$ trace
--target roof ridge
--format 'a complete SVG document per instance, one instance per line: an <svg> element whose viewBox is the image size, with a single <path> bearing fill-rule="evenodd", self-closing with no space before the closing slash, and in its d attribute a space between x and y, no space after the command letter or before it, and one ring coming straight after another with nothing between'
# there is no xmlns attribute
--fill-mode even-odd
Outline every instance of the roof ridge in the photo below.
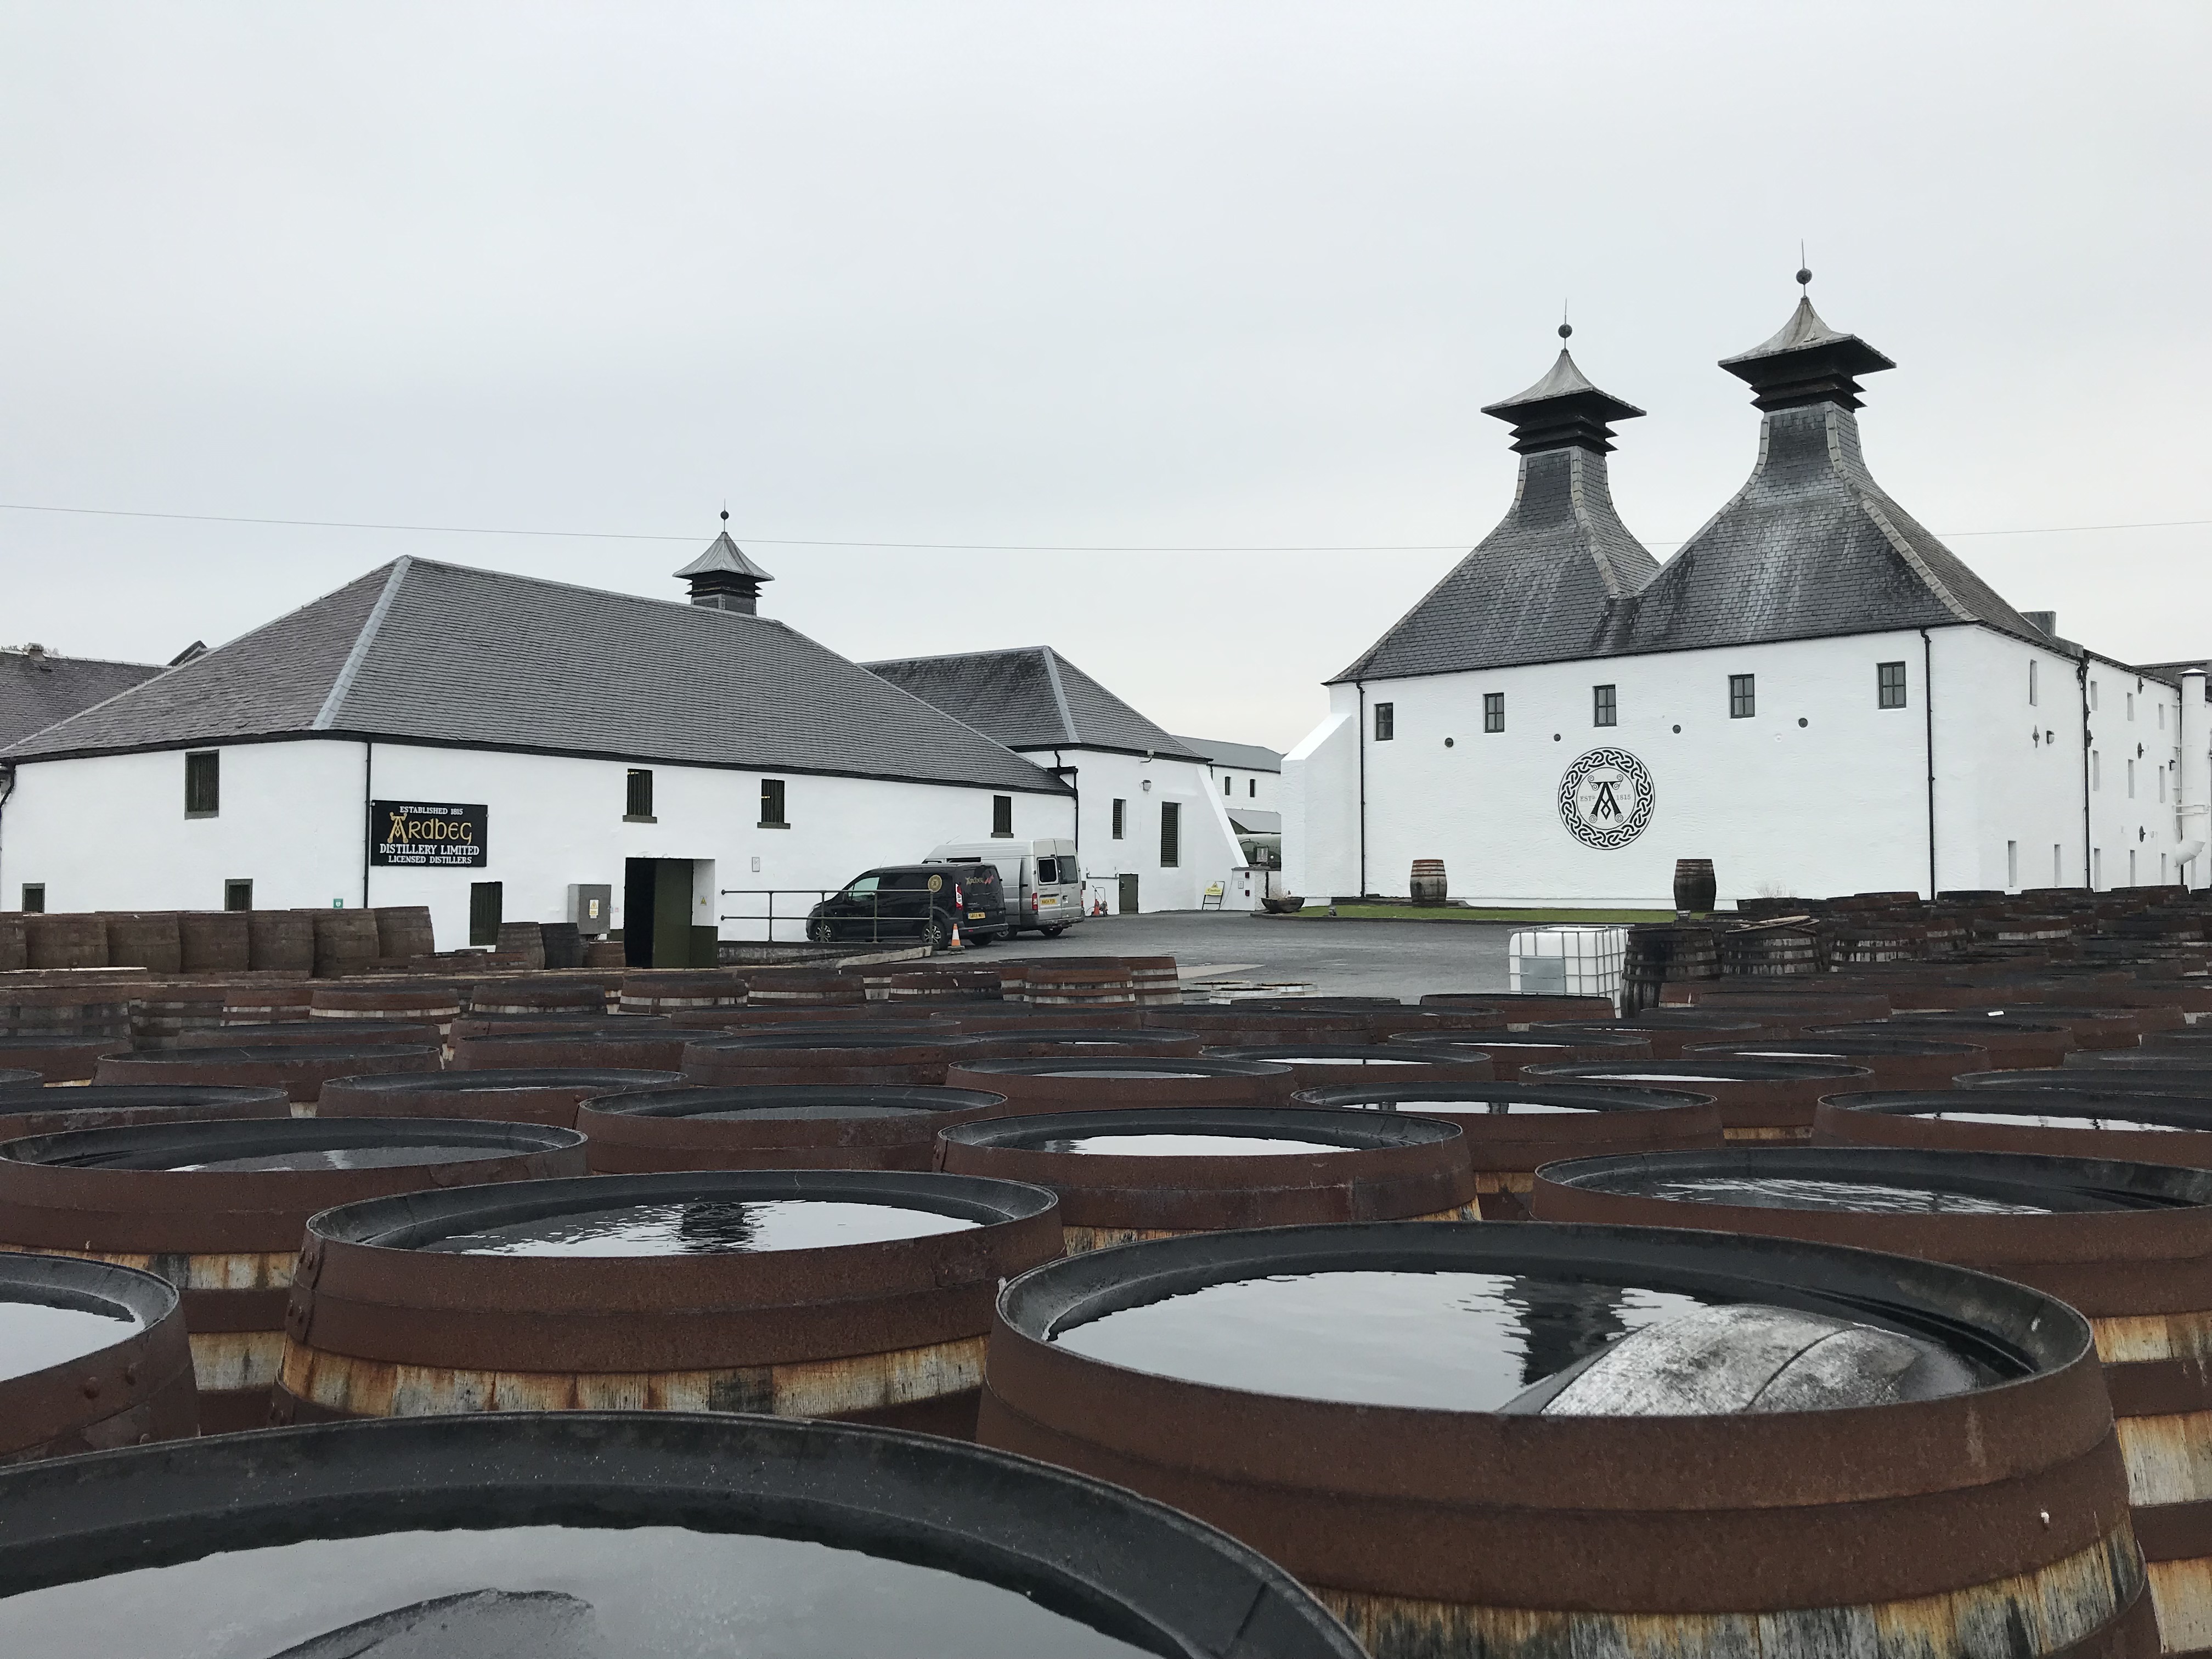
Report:
<svg viewBox="0 0 2212 1659"><path fill-rule="evenodd" d="M1082 740L1079 730L1059 676L1057 653L1051 647L1040 647L1048 683L1070 745L1080 745Z"/></svg>
<svg viewBox="0 0 2212 1659"><path fill-rule="evenodd" d="M523 583L540 587L662 607L668 610L708 618L725 618L744 623L775 623L776 618L696 605L687 599L671 599L654 595L559 580L528 574L412 556L404 556L424 569L442 569Z"/></svg>
<svg viewBox="0 0 2212 1659"><path fill-rule="evenodd" d="M901 664L980 659L988 658L1003 658L1049 653L1052 648L1042 644L961 652L953 652L871 659L860 665L870 668Z"/></svg>
<svg viewBox="0 0 2212 1659"><path fill-rule="evenodd" d="M412 563L411 556L402 555L394 560L385 584L315 716L308 724L308 731L330 731Z"/></svg>

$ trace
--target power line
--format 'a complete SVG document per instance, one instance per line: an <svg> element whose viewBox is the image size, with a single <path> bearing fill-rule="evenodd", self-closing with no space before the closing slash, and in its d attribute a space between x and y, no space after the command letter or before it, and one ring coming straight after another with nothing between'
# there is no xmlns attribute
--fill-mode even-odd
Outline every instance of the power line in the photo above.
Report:
<svg viewBox="0 0 2212 1659"><path fill-rule="evenodd" d="M1465 551L1473 543L1324 544L1064 544L914 542L785 538L746 535L737 538L755 545L898 550L994 551L1055 553L1316 553ZM0 511L179 521L410 533L696 543L697 534L605 532L329 520L99 508L23 503L0 503ZM1937 532L1948 538L2087 533L2212 525L2212 519ZM1680 540L1648 543L1654 547L1680 547Z"/></svg>

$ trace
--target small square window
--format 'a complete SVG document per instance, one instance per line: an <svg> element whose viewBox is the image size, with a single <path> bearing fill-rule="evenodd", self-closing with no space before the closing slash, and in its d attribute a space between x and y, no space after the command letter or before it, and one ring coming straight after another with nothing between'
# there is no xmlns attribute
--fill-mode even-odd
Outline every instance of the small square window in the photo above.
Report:
<svg viewBox="0 0 2212 1659"><path fill-rule="evenodd" d="M225 881L223 890L224 910L230 912L245 912L253 910L252 879L233 879Z"/></svg>
<svg viewBox="0 0 2212 1659"><path fill-rule="evenodd" d="M1395 735L1395 704L1391 702L1379 702L1374 707L1373 723L1375 741L1392 741Z"/></svg>
<svg viewBox="0 0 2212 1659"><path fill-rule="evenodd" d="M185 757L185 812L187 818L218 816L220 806L220 754L216 751L188 752Z"/></svg>
<svg viewBox="0 0 2212 1659"><path fill-rule="evenodd" d="M763 779L761 785L761 816L759 827L789 828L786 812L786 781L780 779Z"/></svg>
<svg viewBox="0 0 2212 1659"><path fill-rule="evenodd" d="M1610 684L1593 686L1593 726L1609 728L1617 725L1616 686Z"/></svg>
<svg viewBox="0 0 2212 1659"><path fill-rule="evenodd" d="M21 887L21 910L27 914L43 914L46 908L46 890L44 883L26 883Z"/></svg>
<svg viewBox="0 0 2212 1659"><path fill-rule="evenodd" d="M653 774L650 769L629 769L627 774L625 821L653 822Z"/></svg>
<svg viewBox="0 0 2212 1659"><path fill-rule="evenodd" d="M992 815L992 836L995 838L1010 838L1012 835L1012 798L1009 795L994 795L993 799Z"/></svg>
<svg viewBox="0 0 2212 1659"><path fill-rule="evenodd" d="M1751 674L1729 676L1729 717L1733 719L1750 718L1755 716L1756 708L1755 676Z"/></svg>
<svg viewBox="0 0 2212 1659"><path fill-rule="evenodd" d="M1880 663L1877 667L1878 693L1878 707L1881 708L1901 708L1907 705L1906 664L1902 661Z"/></svg>
<svg viewBox="0 0 2212 1659"><path fill-rule="evenodd" d="M1505 729L1505 696L1502 693L1490 693L1484 696L1484 731L1488 733L1503 732Z"/></svg>

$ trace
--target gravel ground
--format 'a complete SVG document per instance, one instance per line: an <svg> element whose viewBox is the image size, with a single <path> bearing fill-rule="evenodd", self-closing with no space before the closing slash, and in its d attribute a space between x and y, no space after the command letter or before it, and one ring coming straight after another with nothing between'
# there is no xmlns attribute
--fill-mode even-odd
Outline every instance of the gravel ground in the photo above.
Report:
<svg viewBox="0 0 2212 1659"><path fill-rule="evenodd" d="M1502 991L1507 988L1506 950L1512 927L1505 924L1291 920L1227 912L1164 912L1138 915L1089 918L1054 941L1024 933L1018 942L988 946L977 953L980 963L1013 958L1047 960L1057 956L1173 955L1185 976L1297 982L1330 994L1389 995L1409 999L1433 991Z"/></svg>

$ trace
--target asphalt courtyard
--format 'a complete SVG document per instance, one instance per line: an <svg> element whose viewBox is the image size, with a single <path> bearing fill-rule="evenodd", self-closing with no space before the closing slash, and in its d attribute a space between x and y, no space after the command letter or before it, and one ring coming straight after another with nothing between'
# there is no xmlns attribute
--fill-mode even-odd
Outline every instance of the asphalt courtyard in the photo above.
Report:
<svg viewBox="0 0 2212 1659"><path fill-rule="evenodd" d="M975 953L980 963L1015 958L1045 960L1061 956L1173 955L1189 989L1207 980L1270 981L1305 986L1324 994L1388 995L1407 1000L1431 992L1500 991L1507 988L1507 943L1514 926L1502 923L1377 921L1271 917L1236 912L1165 912L1146 915L1088 918L1054 941L1024 933L1018 943L994 945Z"/></svg>

